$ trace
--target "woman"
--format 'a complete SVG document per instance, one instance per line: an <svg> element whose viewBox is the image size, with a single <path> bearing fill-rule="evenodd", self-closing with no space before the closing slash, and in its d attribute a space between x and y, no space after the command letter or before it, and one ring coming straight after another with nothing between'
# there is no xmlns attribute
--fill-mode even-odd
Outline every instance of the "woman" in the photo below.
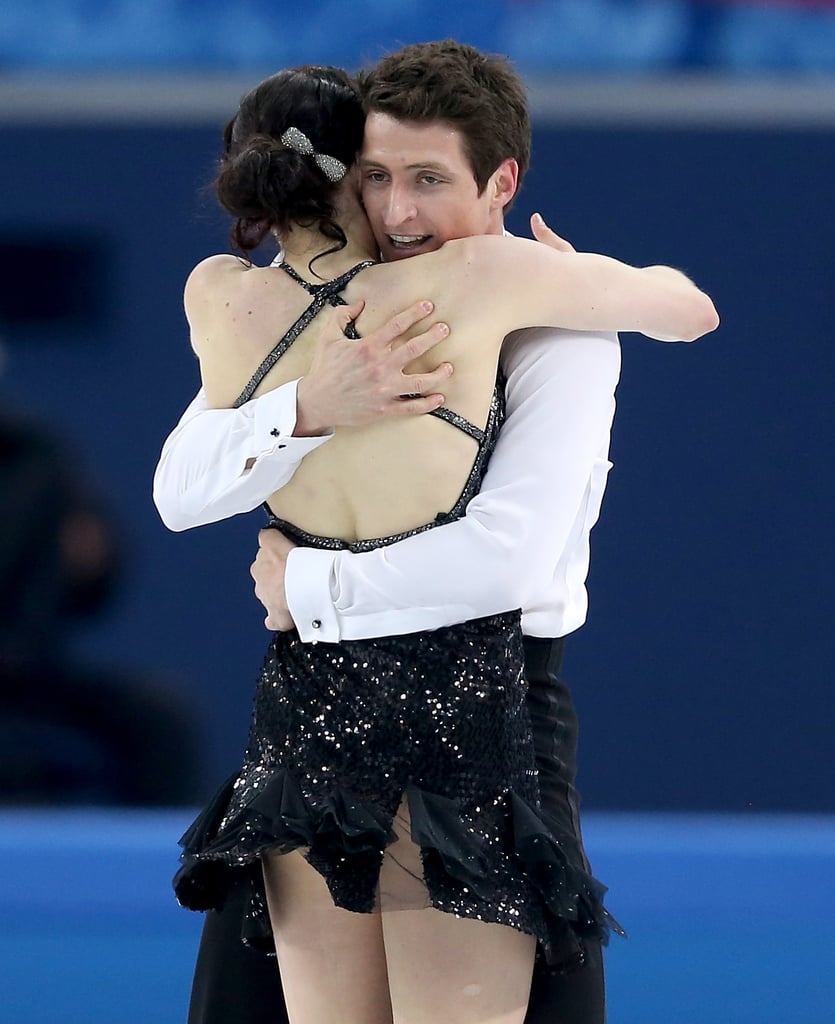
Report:
<svg viewBox="0 0 835 1024"><path fill-rule="evenodd" d="M540 811L522 676L518 614L508 614L428 634L334 645L302 645L292 633L275 637L259 683L250 745L242 772L189 831L177 895L195 909L218 904L231 875L263 862L270 913L291 1020L432 1020L411 977L422 972L443 995L444 1020L523 1020L536 938L556 957L570 930L601 934L610 924L596 883L565 858L558 833ZM513 329L546 324L593 329L633 329L664 337L676 286L600 256L562 254L525 241L482 236L448 243L437 252L392 265L373 264L375 246L360 206L352 162L362 140L363 115L346 75L333 69L302 69L273 76L246 97L228 129L217 194L236 219L235 240L246 253L273 230L284 248L281 265L257 269L230 257L215 257L196 268L186 288L186 306L209 400L226 407L306 374L322 327L317 314L325 305L361 299L360 336L427 293L450 330L444 355L457 369L446 390L447 405L435 415L344 430L305 460L291 482L267 500L275 521L293 540L314 546L376 547L460 515L478 485L502 419L502 390L496 374L501 339ZM498 169L482 193L485 204L508 202L507 183ZM332 956L330 978L314 975L312 946Z"/></svg>

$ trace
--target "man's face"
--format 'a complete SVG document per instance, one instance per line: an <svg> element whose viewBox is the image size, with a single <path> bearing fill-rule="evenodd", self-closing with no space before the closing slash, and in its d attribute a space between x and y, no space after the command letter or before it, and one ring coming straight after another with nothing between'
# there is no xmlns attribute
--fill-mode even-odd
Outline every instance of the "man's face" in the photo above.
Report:
<svg viewBox="0 0 835 1024"><path fill-rule="evenodd" d="M512 195L516 185L515 161L505 161L493 175L480 197L472 169L466 156L460 132L442 120L425 123L401 121L383 113L371 113L367 118L360 161L362 198L382 259L389 261L436 250L447 240L479 234L499 234L503 230L502 210Z"/></svg>

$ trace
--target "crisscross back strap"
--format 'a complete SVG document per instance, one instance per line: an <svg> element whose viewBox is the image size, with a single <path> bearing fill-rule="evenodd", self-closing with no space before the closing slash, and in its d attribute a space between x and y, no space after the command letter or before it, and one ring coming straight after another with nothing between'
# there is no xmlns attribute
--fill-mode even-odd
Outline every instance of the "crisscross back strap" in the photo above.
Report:
<svg viewBox="0 0 835 1024"><path fill-rule="evenodd" d="M374 265L374 261L363 261L333 280L314 285L300 277L290 265L284 262L277 265L313 297L310 304L262 361L233 405L234 409L248 402L266 375L275 364L287 351L303 331L326 305L337 306L346 304L340 293L359 272ZM347 336L355 339L359 337L353 322L346 329Z"/></svg>

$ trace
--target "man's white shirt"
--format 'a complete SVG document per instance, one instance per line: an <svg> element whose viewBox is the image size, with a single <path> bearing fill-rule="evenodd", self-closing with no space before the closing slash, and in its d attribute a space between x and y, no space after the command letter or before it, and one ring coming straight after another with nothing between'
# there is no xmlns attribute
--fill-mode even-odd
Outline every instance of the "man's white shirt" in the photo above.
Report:
<svg viewBox="0 0 835 1024"><path fill-rule="evenodd" d="M610 467L608 452L620 363L618 336L542 328L516 332L504 342L501 359L506 378L507 417L481 487L462 519L365 554L298 547L288 557L285 587L290 610L302 640L332 642L431 629L521 607L523 632L531 636L558 637L576 630L586 619L590 531L598 517ZM154 480L154 499L164 523L173 530L184 530L254 509L290 479L305 455L332 437L294 438L297 381L292 381L234 410L211 410L201 390L164 444Z"/></svg>
<svg viewBox="0 0 835 1024"><path fill-rule="evenodd" d="M333 436L333 430L322 436L294 438L298 380L293 380L233 410L210 408L203 389L199 391L164 444L154 477L153 498L164 524L174 532L218 521L253 509L290 480L304 457Z"/></svg>

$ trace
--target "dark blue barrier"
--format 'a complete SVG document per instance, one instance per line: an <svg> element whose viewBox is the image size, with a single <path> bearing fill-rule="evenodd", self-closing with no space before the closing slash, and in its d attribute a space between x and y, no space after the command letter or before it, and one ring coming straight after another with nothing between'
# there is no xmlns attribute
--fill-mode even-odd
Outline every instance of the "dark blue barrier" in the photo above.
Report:
<svg viewBox="0 0 835 1024"><path fill-rule="evenodd" d="M835 133L824 131L536 128L532 170L509 227L524 234L526 213L540 208L578 247L604 251L636 264L667 262L685 269L714 296L723 321L719 332L693 346L667 346L627 336L613 448L615 467L593 543L590 622L569 644L565 671L582 712L582 790L592 807L818 811L835 809L833 722L828 649L833 592L829 530L834 491L830 455L835 304L831 240L831 184L835 177ZM168 534L150 503L150 480L161 442L199 383L181 309L182 286L191 267L203 256L226 248L226 224L199 190L211 177L219 132L202 126L5 126L0 166L3 189L0 242L12 246L36 235L43 249L28 265L40 288L50 289L50 247L90 242L94 295L88 318L8 326L2 398L43 418L77 447L123 525L128 557L127 582L109 614L78 638L78 654L162 677L189 700L205 740L206 793L235 763L244 744L253 683L267 639L248 575L260 514L182 535Z"/></svg>

